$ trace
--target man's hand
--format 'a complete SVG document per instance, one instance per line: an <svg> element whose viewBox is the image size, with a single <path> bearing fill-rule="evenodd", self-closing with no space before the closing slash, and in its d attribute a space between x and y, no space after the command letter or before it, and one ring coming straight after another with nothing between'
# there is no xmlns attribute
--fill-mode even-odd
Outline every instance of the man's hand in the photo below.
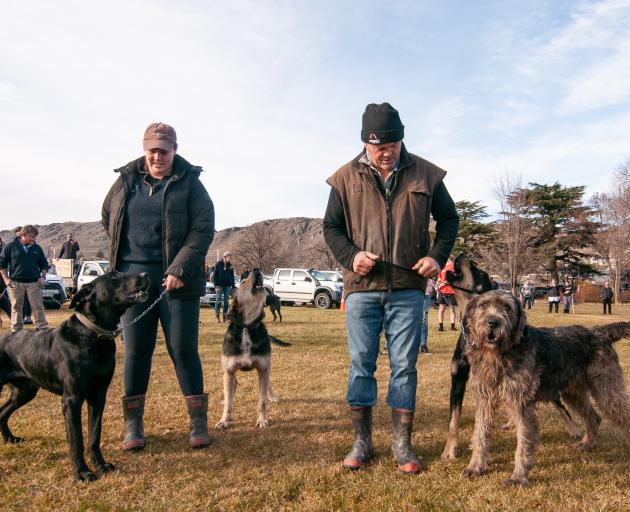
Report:
<svg viewBox="0 0 630 512"><path fill-rule="evenodd" d="M361 276L365 276L371 271L375 264L381 257L368 251L361 251L356 254L353 260L352 267L353 272Z"/></svg>
<svg viewBox="0 0 630 512"><path fill-rule="evenodd" d="M181 288L184 286L184 282L178 277L173 275L167 275L163 281L163 285L167 292Z"/></svg>
<svg viewBox="0 0 630 512"><path fill-rule="evenodd" d="M38 280L37 282L40 288L43 288L45 285L46 281L45 276L41 276Z"/></svg>
<svg viewBox="0 0 630 512"><path fill-rule="evenodd" d="M427 256L420 259L411 269L414 270L424 277L429 278L435 277L440 273L441 269L439 265L433 258Z"/></svg>

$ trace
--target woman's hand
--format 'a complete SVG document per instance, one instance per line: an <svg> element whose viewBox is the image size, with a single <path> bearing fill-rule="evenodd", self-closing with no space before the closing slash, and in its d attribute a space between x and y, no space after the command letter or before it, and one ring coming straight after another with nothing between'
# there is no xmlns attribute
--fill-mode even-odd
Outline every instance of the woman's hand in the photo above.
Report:
<svg viewBox="0 0 630 512"><path fill-rule="evenodd" d="M167 275L164 280L162 284L165 288L167 292L181 288L184 286L184 282L178 277L173 275Z"/></svg>

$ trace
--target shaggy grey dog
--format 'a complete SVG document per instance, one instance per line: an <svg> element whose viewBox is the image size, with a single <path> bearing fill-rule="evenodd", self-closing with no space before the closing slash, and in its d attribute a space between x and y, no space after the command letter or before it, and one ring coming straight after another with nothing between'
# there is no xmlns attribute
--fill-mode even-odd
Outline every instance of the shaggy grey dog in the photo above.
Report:
<svg viewBox="0 0 630 512"><path fill-rule="evenodd" d="M474 479L487 471L488 444L493 422L493 414L499 402L504 402L516 428L517 442L514 471L506 483L527 485L529 472L534 464L538 430L535 408L537 401L554 401L559 398L583 419L586 432L576 448L587 450L594 446L601 419L591 404L591 396L603 415L617 426L625 439L630 445L630 401L616 353L612 347L613 342L630 335L630 322L618 322L589 329L581 326L571 326L552 328L536 328L528 325L520 303L509 293L502 291L492 291L474 298L467 304L464 319L466 342L466 354L471 367L470 384L477 398L477 405L472 443L472 458L463 475Z"/></svg>

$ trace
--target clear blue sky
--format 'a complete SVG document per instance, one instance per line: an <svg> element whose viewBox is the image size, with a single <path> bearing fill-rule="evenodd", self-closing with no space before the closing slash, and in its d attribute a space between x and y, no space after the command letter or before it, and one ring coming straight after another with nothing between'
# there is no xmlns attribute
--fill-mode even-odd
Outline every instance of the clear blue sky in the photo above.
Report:
<svg viewBox="0 0 630 512"><path fill-rule="evenodd" d="M203 181L215 203L218 228L248 224L268 218L323 215L328 194L325 178L360 151L360 118L366 103L388 101L398 108L406 126L406 147L449 171L445 182L455 200L481 200L493 211L492 181L507 174L528 181L588 186L588 194L608 189L613 169L630 158L630 0L578 1L286 1L282 2L120 1L101 2L5 0L2 5L3 28L0 35L0 146L4 179L1 229L19 224L99 220L101 202L115 177L112 170L141 155L141 138L147 123L160 120L173 125L178 132L181 155L204 168Z"/></svg>

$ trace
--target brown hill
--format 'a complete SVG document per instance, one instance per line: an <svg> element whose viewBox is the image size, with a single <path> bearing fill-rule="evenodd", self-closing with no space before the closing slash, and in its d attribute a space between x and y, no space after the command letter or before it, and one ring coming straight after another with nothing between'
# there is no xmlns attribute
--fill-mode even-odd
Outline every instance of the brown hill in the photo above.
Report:
<svg viewBox="0 0 630 512"><path fill-rule="evenodd" d="M236 269L239 273L247 268L260 267L266 272L272 271L274 267L281 266L328 269L337 266L327 250L323 239L322 228L322 219L298 217L262 221L246 227L234 227L217 231L206 258L207 264L212 265L227 250L232 252ZM38 242L50 258L58 254L67 234L71 232L80 245L80 256L86 258L101 257L108 254L109 240L100 222L69 222L35 226L39 231ZM13 239L14 235L10 230L0 231L0 236L5 243Z"/></svg>

